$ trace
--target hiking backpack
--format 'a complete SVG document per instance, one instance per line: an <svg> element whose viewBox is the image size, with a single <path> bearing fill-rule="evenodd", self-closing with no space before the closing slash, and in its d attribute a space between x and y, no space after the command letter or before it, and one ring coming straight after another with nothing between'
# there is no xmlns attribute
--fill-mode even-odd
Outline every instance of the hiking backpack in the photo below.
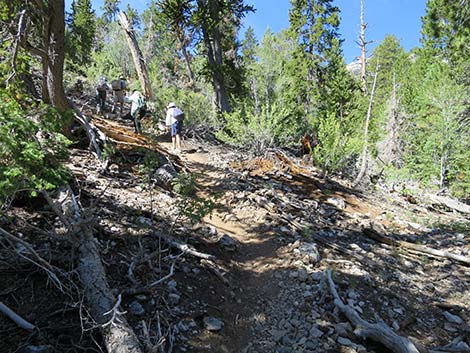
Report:
<svg viewBox="0 0 470 353"><path fill-rule="evenodd" d="M106 81L99 81L99 82L96 88L98 92L106 92L108 87L107 88L107 84Z"/></svg>
<svg viewBox="0 0 470 353"><path fill-rule="evenodd" d="M144 96L140 94L138 97L136 105L137 107L137 111L142 112L142 111L146 112L147 110L146 102Z"/></svg>
<svg viewBox="0 0 470 353"><path fill-rule="evenodd" d="M125 83L121 80L117 79L119 80L114 80L111 82L111 86L114 91L120 91L125 89Z"/></svg>
<svg viewBox="0 0 470 353"><path fill-rule="evenodd" d="M178 108L176 106L174 109L173 115L174 113L174 119L177 121L183 121L185 117L184 113Z"/></svg>

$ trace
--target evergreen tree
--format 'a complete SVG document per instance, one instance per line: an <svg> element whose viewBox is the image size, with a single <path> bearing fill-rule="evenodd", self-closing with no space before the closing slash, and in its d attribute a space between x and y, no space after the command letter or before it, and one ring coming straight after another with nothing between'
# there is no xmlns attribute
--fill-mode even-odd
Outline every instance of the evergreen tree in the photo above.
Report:
<svg viewBox="0 0 470 353"><path fill-rule="evenodd" d="M468 62L470 57L470 48L469 44L470 34L470 16L468 16L470 9L470 4L468 1L454 0L428 0L426 8L426 14L423 18L422 32L424 45L433 50L444 59L451 61L454 64L458 64L464 61Z"/></svg>
<svg viewBox="0 0 470 353"><path fill-rule="evenodd" d="M120 0L104 0L104 3L102 7L103 12L102 17L107 24L112 22L116 20L116 17L119 11Z"/></svg>
<svg viewBox="0 0 470 353"><path fill-rule="evenodd" d="M425 184L451 188L460 196L468 195L470 191L470 176L468 168L468 161L470 157L470 137L466 115L466 103L470 98L468 91L464 85L456 83L447 64L443 62L438 62L426 66L419 88L415 93L412 110L414 114L413 118L407 121L408 132L405 136L406 142L406 156L407 167Z"/></svg>
<svg viewBox="0 0 470 353"><path fill-rule="evenodd" d="M231 111L230 94L239 95L241 86L241 73L236 64L238 60L238 44L236 41L237 33L241 23L241 20L247 12L254 11L253 7L244 4L244 0L227 1L217 0L197 0L197 12L195 15L195 22L200 29L204 46L207 63L205 70L213 85L214 93L214 102L218 110L222 112L227 112Z"/></svg>
<svg viewBox="0 0 470 353"><path fill-rule="evenodd" d="M326 170L336 169L344 163L347 157L346 149L351 126L350 122L345 119L355 89L355 85L352 78L346 70L342 55L341 42L338 29L340 21L339 8L333 5L333 0L291 0L292 6L289 15L290 26L289 31L292 40L297 44L292 53L292 58L289 63L290 88L287 92L286 101L295 102L294 113L301 124L307 122L310 132L317 134L320 142L314 153L317 162Z"/></svg>
<svg viewBox="0 0 470 353"><path fill-rule="evenodd" d="M74 0L71 5L72 11L68 17L68 29L67 44L68 54L74 64L81 66L89 64L91 60L91 54L95 37L96 25L96 18L91 6L91 0Z"/></svg>

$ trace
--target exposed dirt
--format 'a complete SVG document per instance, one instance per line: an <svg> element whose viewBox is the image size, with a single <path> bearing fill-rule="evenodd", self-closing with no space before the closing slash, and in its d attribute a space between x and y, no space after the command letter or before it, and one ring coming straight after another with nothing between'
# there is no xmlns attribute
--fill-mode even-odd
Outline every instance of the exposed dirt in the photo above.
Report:
<svg viewBox="0 0 470 353"><path fill-rule="evenodd" d="M380 318L402 335L414 338L428 347L440 347L451 343L464 349L469 345L470 268L455 262L411 253L375 242L364 235L362 229L372 222L381 225L390 236L469 256L469 222L459 215L445 210L431 210L425 205L411 205L400 195L362 194L352 190L341 180L323 181L312 167L271 154L254 160L233 149L187 140L180 158L197 176L197 198L213 201L214 211L195 224L182 214L181 206L185 201L179 195L148 183L142 152L119 150L108 173L103 176L90 153L79 149L73 150L70 166L74 173L82 205L95 220L95 227L110 284L117 294L152 282L167 275L173 262L175 274L150 290L123 296L123 307L132 326L141 339L156 345L160 339L162 352L252 353L259 352L387 352L385 348L356 337L350 324L335 308L324 280L324 269L334 268L334 279L343 300L354 306L363 318L373 322ZM49 352L68 352L99 351L100 336L83 311L74 271L76 265L72 246L65 241L66 231L42 199L14 204L1 219L0 226L31 242L42 256L65 271L59 276L67 290L58 290L44 272L14 254L10 245L5 243L1 253L0 300L40 328L32 333L22 331L0 314L1 352L12 352L34 346L45 346ZM187 243L198 250L216 256L215 266L219 275L198 259L170 247L156 235L154 229ZM221 329L208 330L207 322L214 319L224 325ZM162 136L159 146L169 150L171 144ZM149 328L149 337L144 336L143 324ZM55 233L53 240L47 233Z"/></svg>

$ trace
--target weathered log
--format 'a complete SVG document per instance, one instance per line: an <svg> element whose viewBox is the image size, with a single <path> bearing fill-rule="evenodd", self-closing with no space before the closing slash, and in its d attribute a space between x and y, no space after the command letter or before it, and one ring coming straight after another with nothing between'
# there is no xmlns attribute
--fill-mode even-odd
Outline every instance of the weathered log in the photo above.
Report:
<svg viewBox="0 0 470 353"><path fill-rule="evenodd" d="M407 338L396 334L389 326L384 323L371 323L361 318L354 308L344 303L339 296L332 278L330 270L326 270L327 279L329 283L330 291L334 299L334 303L339 310L347 317L356 328L354 332L358 337L364 338L368 338L381 343L395 353L420 353L413 342Z"/></svg>
<svg viewBox="0 0 470 353"><path fill-rule="evenodd" d="M36 327L24 319L13 311L7 306L2 302L0 302L0 311L8 317L20 327L24 329L29 331L33 331Z"/></svg>
<svg viewBox="0 0 470 353"><path fill-rule="evenodd" d="M362 233L370 238L382 243L397 247L403 248L407 250L417 251L424 254L430 254L430 255L442 258L446 258L460 262L470 266L470 258L465 256L455 254L440 250L438 250L422 245L393 239L385 236L381 234L373 228L365 228Z"/></svg>
<svg viewBox="0 0 470 353"><path fill-rule="evenodd" d="M78 271L90 313L97 324L100 328L106 348L109 353L142 353L138 339L123 315L118 309L119 305L116 304L120 302L112 295L111 290L107 281L104 268L100 256L98 243L93 234L92 228L87 222L83 222L79 208L72 191L69 187L67 190L61 192L58 203L57 201L53 207L61 213L60 218L66 217L69 225L74 228L74 232L80 237Z"/></svg>
<svg viewBox="0 0 470 353"><path fill-rule="evenodd" d="M191 168L184 163L178 156L171 153L157 143L152 138L142 134L137 134L125 127L115 122L97 116L93 116L93 122L98 129L116 143L117 147L144 149L147 150L157 152L162 155L173 164L178 171L191 172Z"/></svg>
<svg viewBox="0 0 470 353"><path fill-rule="evenodd" d="M430 197L432 201L442 204L447 207L453 210L457 211L461 213L466 213L466 214L470 213L470 205L460 202L458 200L443 196L434 195Z"/></svg>

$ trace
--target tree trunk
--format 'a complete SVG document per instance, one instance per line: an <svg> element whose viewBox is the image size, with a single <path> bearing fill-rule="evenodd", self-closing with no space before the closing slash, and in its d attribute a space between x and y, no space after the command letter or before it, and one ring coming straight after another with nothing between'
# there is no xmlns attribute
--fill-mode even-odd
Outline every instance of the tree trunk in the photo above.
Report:
<svg viewBox="0 0 470 353"><path fill-rule="evenodd" d="M190 82L190 86L194 86L195 78L194 73L191 67L190 60L190 56L187 50L186 44L185 43L184 34L178 34L178 39L180 43L181 51L183 55Z"/></svg>
<svg viewBox="0 0 470 353"><path fill-rule="evenodd" d="M223 56L221 44L221 39L220 32L216 25L213 25L213 28L209 28L209 24L203 20L202 27L203 37L212 78L212 82L214 91L214 101L217 107L222 113L231 111L231 108L229 104L228 97L224 83L224 79L222 71ZM220 21L217 1L209 0L209 8L211 20L217 23ZM201 0L198 0L198 4L201 9L205 7ZM209 33L209 31L212 35L212 39Z"/></svg>
<svg viewBox="0 0 470 353"><path fill-rule="evenodd" d="M112 295L111 290L107 282L104 268L101 259L97 240L94 238L91 226L83 221L75 196L70 188L60 193L59 200L55 203L45 192L44 194L48 202L57 213L62 222L69 227L75 227L75 232L79 237L79 258L78 271L90 313L100 328L106 348L108 353L142 353L138 339L127 322L121 311L119 311L120 297L117 299Z"/></svg>
<svg viewBox="0 0 470 353"><path fill-rule="evenodd" d="M363 0L361 0L360 3L360 23L361 21L360 28L360 39L361 55L360 59L361 65L361 74L360 72L362 87L365 95L366 93L367 95L366 74L366 47L367 43L365 39L365 31L367 27L367 25L364 20L364 5Z"/></svg>
<svg viewBox="0 0 470 353"><path fill-rule="evenodd" d="M69 108L69 104L64 92L63 81L63 73L65 53L65 37L64 0L52 0L48 2L48 18L49 24L47 30L47 72L46 81L50 102L57 108L59 112L63 112Z"/></svg>
<svg viewBox="0 0 470 353"><path fill-rule="evenodd" d="M364 138L364 145L363 150L361 156L361 164L360 171L354 182L354 186L357 186L362 179L366 173L367 169L368 142L368 133L372 110L375 91L379 69L379 61L377 57L377 63L375 72L374 76L374 80L370 97L368 108L365 125Z"/></svg>
<svg viewBox="0 0 470 353"><path fill-rule="evenodd" d="M125 32L129 47L134 60L135 68L137 72L142 89L147 99L152 100L154 99L149 78L147 67L142 53L138 45L134 30L129 22L127 17L125 13L121 11L118 16L121 25Z"/></svg>

